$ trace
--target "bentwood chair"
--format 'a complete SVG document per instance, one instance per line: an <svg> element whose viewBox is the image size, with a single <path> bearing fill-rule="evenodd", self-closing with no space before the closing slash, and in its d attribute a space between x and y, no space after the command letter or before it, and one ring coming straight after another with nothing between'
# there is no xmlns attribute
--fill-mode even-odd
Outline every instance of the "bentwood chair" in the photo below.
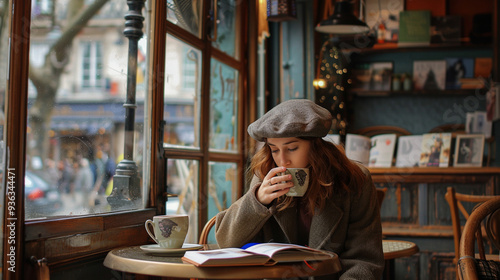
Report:
<svg viewBox="0 0 500 280"><path fill-rule="evenodd" d="M199 244L207 244L208 240L208 236L210 232L210 231L215 224L216 220L216 216L214 216L207 222L201 232L199 240Z"/></svg>
<svg viewBox="0 0 500 280"><path fill-rule="evenodd" d="M456 265L459 259L459 254L460 242L462 234L462 226L460 217L463 216L467 222L469 218L471 211L466 209L472 209L476 207L480 204L494 198L500 197L500 196L488 195L471 195L467 194L457 193L453 187L448 187L445 196L445 198L449 205L450 209L451 216L454 241L455 256L453 262ZM488 259L498 259L498 255L493 255L489 254L485 256ZM483 243L482 236L479 237L479 242ZM457 274L457 280L458 278L458 272Z"/></svg>
<svg viewBox="0 0 500 280"><path fill-rule="evenodd" d="M482 203L474 210L465 224L462 234L462 238L460 242L460 257L458 263L458 271L461 280L475 280L500 279L500 262L498 252L496 256L496 260L487 260L484 251L483 245L480 241L481 236L483 236L482 227L483 220L487 221L487 225L491 225L490 219L500 219L500 196ZM475 243L476 239L479 257L476 257L475 250L476 245ZM485 226L487 231L491 230L491 227Z"/></svg>
<svg viewBox="0 0 500 280"><path fill-rule="evenodd" d="M386 193L388 189L389 188L385 187L383 188L377 188L377 197L379 205L379 208L381 208L382 203L385 197Z"/></svg>

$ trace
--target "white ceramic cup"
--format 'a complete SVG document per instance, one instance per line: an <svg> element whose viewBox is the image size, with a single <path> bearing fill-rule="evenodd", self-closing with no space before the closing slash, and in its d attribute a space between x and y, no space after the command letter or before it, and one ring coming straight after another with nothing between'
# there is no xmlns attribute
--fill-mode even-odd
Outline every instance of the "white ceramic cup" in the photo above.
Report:
<svg viewBox="0 0 500 280"><path fill-rule="evenodd" d="M307 190L309 182L309 169L307 168L287 168L287 170L283 173L286 174L291 174L292 176L292 180L294 184L294 186L290 188L289 192L285 195L289 196L302 197L305 193Z"/></svg>
<svg viewBox="0 0 500 280"><path fill-rule="evenodd" d="M178 248L182 248L184 242L186 237L189 225L189 215L160 215L158 216L154 216L152 220L148 219L145 223L146 230L149 235L160 247L165 248L174 249ZM150 224L153 228L153 234L150 230Z"/></svg>

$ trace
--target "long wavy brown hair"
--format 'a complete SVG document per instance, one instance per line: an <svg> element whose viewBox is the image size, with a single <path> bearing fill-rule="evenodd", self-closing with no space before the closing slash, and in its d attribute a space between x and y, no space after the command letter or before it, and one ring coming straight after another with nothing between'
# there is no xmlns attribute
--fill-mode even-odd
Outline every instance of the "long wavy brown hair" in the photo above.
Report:
<svg viewBox="0 0 500 280"><path fill-rule="evenodd" d="M326 200L334 194L342 191L358 193L365 182L366 178L362 170L354 163L346 157L344 149L340 146L316 137L299 137L302 139L311 141L311 150L309 154L309 159L310 179L308 190L302 199L306 204L307 210L310 214L314 214L316 208L319 210L323 209ZM271 149L266 143L252 158L247 174L251 176L255 175L262 180L269 171L276 166L272 156ZM277 200L277 210L280 211L295 204L293 197L283 196Z"/></svg>

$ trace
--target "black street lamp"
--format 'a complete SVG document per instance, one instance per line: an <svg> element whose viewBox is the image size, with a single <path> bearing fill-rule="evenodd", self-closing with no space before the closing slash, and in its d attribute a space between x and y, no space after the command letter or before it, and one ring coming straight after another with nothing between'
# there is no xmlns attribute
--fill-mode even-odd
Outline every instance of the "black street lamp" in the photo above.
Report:
<svg viewBox="0 0 500 280"><path fill-rule="evenodd" d="M126 101L124 105L125 109L125 126L124 149L124 158L117 166L113 180L113 191L107 199L113 210L126 209L139 206L141 202L141 193L140 182L137 170L137 166L133 160L134 146L134 127L135 123L136 95L137 60L138 48L138 41L144 36L142 31L144 18L142 15L142 10L145 0L128 0L127 3L129 10L125 17L125 28L123 33L129 40L128 60L127 91Z"/></svg>

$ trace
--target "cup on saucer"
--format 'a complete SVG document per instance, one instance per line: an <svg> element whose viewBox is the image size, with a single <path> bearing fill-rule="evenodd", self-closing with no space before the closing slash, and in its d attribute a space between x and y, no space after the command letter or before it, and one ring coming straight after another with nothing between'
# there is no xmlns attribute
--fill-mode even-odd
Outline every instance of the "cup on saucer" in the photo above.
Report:
<svg viewBox="0 0 500 280"><path fill-rule="evenodd" d="M152 220L150 219L146 220L145 225L146 230L151 238L162 248L175 249L182 248L188 231L189 225L189 215L157 215L159 216L154 216ZM153 233L150 229L151 225L153 228Z"/></svg>

